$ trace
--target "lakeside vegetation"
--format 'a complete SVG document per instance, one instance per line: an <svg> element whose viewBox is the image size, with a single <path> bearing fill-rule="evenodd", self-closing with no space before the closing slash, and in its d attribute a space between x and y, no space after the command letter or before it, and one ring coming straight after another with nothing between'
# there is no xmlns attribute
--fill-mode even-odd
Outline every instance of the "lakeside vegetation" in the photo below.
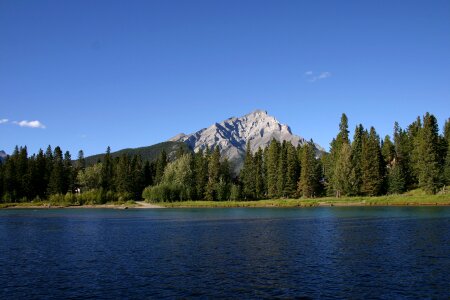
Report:
<svg viewBox="0 0 450 300"><path fill-rule="evenodd" d="M29 156L26 147L16 147L14 153L0 162L0 201L3 205L26 203L49 203L62 206L102 205L106 203L123 203L127 201L144 199L148 202L171 206L193 203L197 205L256 206L298 206L325 203L382 203L407 204L413 201L428 203L435 201L443 204L450 195L446 186L450 185L450 120L446 120L442 136L440 136L436 118L428 113L403 129L395 123L393 139L388 136L381 140L373 127L367 130L360 123L356 128L352 141L349 136L347 115L342 115L337 136L332 140L329 153L317 151L312 140L296 147L289 142L272 141L268 147L252 153L248 144L243 167L238 175L234 174L229 162L221 156L219 147L204 150L194 153L181 146L174 156L162 150L156 161L147 161L137 154L131 155L124 153L117 157L112 156L109 146L101 160L89 167L86 163L83 151L79 152L77 161L72 161L69 151L63 153L60 147L50 148ZM415 195L410 192L419 188L428 195ZM215 202L193 202L192 199Z"/></svg>
<svg viewBox="0 0 450 300"><path fill-rule="evenodd" d="M248 207L286 207L307 207L330 206L450 206L450 199L449 195L441 194L443 195L396 195L374 196L366 196L344 197L339 198L331 197L325 197L313 199L273 199L263 200L241 201L206 201L204 200L198 201L159 202L158 205L169 208L207 208Z"/></svg>

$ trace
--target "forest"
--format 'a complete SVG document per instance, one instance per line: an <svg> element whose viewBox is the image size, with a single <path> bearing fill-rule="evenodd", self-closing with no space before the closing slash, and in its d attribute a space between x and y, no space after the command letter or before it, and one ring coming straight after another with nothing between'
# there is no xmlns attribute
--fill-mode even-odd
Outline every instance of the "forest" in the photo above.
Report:
<svg viewBox="0 0 450 300"><path fill-rule="evenodd" d="M392 136L386 136L381 140L374 127L364 128L362 124L356 126L352 140L349 136L347 115L342 114L337 136L330 142L330 152L319 152L311 141L295 148L290 142L272 140L269 146L252 153L248 144L243 167L238 175L233 174L230 164L221 154L218 147L194 153L181 148L173 156L162 151L155 162L144 161L139 155L123 155L113 158L109 147L102 159L92 165L87 166L83 151L79 151L77 159L73 160L69 151L64 152L58 147L41 150L36 154L29 155L26 147L16 147L13 153L0 163L0 198L2 203L12 203L45 200L68 203L72 205L97 204L120 201L144 199L151 202L168 202L194 200L211 200L215 201L305 198L353 196L375 196L402 193L419 188L429 194L445 193L450 181L450 119L446 120L442 134L439 134L438 122L434 115L427 113L403 129L395 122Z"/></svg>

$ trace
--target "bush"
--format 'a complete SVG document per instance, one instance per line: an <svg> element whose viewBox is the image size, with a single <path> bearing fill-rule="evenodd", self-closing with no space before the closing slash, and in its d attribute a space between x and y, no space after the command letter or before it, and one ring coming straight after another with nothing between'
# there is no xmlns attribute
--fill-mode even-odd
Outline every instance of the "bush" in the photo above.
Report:
<svg viewBox="0 0 450 300"><path fill-rule="evenodd" d="M142 196L146 201L151 202L172 202L176 201L187 200L189 196L189 190L180 185L173 183L162 183L155 186L149 186L143 190Z"/></svg>

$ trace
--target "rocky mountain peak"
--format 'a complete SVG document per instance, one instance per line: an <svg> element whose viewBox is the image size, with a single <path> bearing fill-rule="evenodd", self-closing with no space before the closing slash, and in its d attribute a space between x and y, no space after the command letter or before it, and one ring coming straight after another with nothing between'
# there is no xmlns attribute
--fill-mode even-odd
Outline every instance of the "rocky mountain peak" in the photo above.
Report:
<svg viewBox="0 0 450 300"><path fill-rule="evenodd" d="M196 152L202 149L210 148L218 146L222 154L229 159L232 164L234 164L236 170L240 169L242 165L247 143L250 143L252 152L256 152L260 148L266 148L274 138L279 141L289 141L295 146L304 144L306 142L304 138L293 134L289 126L282 124L275 118L263 110L256 110L241 117L232 117L219 123L216 123L207 128L202 129L189 135L179 134L168 141L180 142L184 142Z"/></svg>

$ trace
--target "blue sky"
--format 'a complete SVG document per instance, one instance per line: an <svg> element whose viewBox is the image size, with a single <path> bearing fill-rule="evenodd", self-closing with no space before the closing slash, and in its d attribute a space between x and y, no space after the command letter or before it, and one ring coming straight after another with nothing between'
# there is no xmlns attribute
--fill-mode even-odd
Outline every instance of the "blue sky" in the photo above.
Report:
<svg viewBox="0 0 450 300"><path fill-rule="evenodd" d="M404 128L418 116L428 111L436 115L441 127L450 114L450 1L166 1L0 1L0 148L11 153L15 145L27 145L31 153L50 144L71 151L74 157L80 148L88 155L103 152L109 144L113 150L149 145L164 141L180 132L190 133L231 116L240 116L258 108L266 110L281 122L290 125L294 133L314 140L328 149L330 141L336 134L341 113L347 113L351 130L358 123L375 127L380 135L391 134L395 120Z"/></svg>

